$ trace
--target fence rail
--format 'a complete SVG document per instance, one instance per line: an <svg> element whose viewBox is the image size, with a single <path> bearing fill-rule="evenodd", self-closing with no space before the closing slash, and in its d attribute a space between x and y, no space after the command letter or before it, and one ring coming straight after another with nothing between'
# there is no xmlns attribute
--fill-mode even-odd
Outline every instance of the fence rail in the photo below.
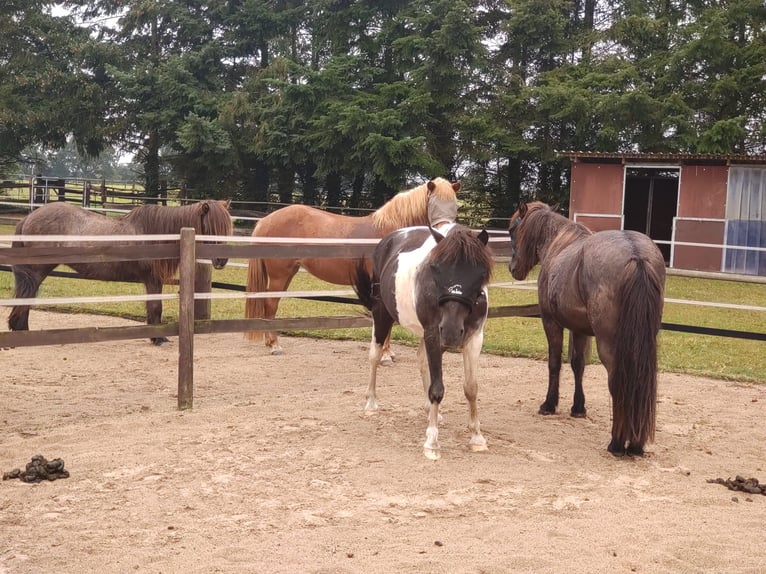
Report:
<svg viewBox="0 0 766 574"><path fill-rule="evenodd" d="M154 298L179 300L178 322L168 324L25 331L0 332L0 347L12 347L84 343L175 336L179 337L178 384L178 409L187 409L193 406L193 352L194 335L231 332L312 329L318 330L365 327L371 326L371 318L364 316L305 317L301 318L213 320L195 318L195 301L224 297L267 297L275 293L211 294L209 286L205 289L195 286L199 259L216 256L249 258L268 257L360 257L370 255L378 240L326 240L196 236L193 229L187 227L178 235L148 236L131 236L126 246L126 236L25 236L25 240L44 243L40 246L17 247L7 246L16 236L0 236L0 265L8 266L23 263L51 263L98 262L168 258L179 258L178 294L68 298L68 302L109 302L118 298L142 301ZM766 341L765 333L742 333L733 331L662 323L665 329L762 340ZM527 305L490 307L489 318L539 316L538 304ZM0 306L63 303L63 298L45 299L0 299ZM337 292L284 292L279 296L329 298L337 298ZM508 252L508 239L492 237L490 245L497 257ZM44 244L66 238L66 245L54 247ZM529 282L523 282L522 288L530 288ZM750 308L757 311L766 311L762 308ZM218 241L214 245L205 241Z"/></svg>

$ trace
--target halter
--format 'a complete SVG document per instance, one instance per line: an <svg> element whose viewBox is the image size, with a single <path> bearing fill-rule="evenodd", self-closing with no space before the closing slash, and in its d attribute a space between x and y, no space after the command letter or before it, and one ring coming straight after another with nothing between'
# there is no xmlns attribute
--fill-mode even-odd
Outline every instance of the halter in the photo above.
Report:
<svg viewBox="0 0 766 574"><path fill-rule="evenodd" d="M511 252L511 257L514 258L518 255L518 251L515 244L515 240L513 236L513 233L517 228L520 224L522 220L521 215L514 220L509 229L510 244Z"/></svg>
<svg viewBox="0 0 766 574"><path fill-rule="evenodd" d="M483 296L483 291L480 277L472 278L475 284L466 284L465 281L467 277L463 271L464 268L458 267L448 270L437 270L433 265L431 268L434 276L438 291L437 296L437 302L440 306L449 301L455 301L471 309L480 302Z"/></svg>
<svg viewBox="0 0 766 574"><path fill-rule="evenodd" d="M206 235L208 234L206 228L206 219L208 215L209 211L209 206L206 207L208 208L202 207L202 211L200 223L200 227L201 235Z"/></svg>
<svg viewBox="0 0 766 574"><path fill-rule="evenodd" d="M480 292L478 297L475 301L463 294L463 286L460 284L454 284L447 288L446 292L438 297L438 303L440 306L444 303L450 301L456 301L468 307L469 309L478 304L484 296L484 291Z"/></svg>

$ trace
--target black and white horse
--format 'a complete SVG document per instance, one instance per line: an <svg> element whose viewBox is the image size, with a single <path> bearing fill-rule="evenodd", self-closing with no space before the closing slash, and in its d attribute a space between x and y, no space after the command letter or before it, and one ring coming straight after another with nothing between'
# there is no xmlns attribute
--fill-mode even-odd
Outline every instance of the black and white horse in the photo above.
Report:
<svg viewBox="0 0 766 574"><path fill-rule="evenodd" d="M488 235L485 230L477 234L466 227L456 224L448 224L439 230L428 227L409 227L392 232L381 240L373 253L372 276L359 264L353 285L361 301L373 314L373 332L369 355L371 369L365 413L372 414L379 410L376 395L376 374L384 343L394 324L398 323L421 339L418 351L420 372L427 398L428 424L423 454L432 459L439 459L438 424L440 419L439 406L443 398L442 353L447 350L462 350L465 377L464 392L469 404L470 449L476 451L486 450L487 444L481 433L477 412L477 367L483 340L483 330L488 310L488 285L493 264L492 254L487 245Z"/></svg>

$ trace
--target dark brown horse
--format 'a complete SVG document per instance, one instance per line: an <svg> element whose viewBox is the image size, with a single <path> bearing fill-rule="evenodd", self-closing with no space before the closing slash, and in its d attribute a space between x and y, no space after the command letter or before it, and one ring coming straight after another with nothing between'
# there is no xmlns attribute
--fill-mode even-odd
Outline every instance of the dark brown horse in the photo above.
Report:
<svg viewBox="0 0 766 574"><path fill-rule="evenodd" d="M442 221L442 214L447 214L444 220L453 220L457 210L456 193L460 188L460 182L451 183L443 178L437 178L412 189L401 192L372 214L362 217L345 216L302 205L292 205L279 209L260 220L252 233L252 237L343 238L380 238L398 228L419 225L435 224ZM349 258L297 258L293 259L250 259L248 267L247 292L285 291L301 266L319 279L338 285L348 285L355 272L356 260ZM250 298L246 300L245 317L273 319L276 315L280 298ZM272 354L282 354L276 332L250 332L245 335L252 340L259 341L264 339Z"/></svg>
<svg viewBox="0 0 766 574"><path fill-rule="evenodd" d="M539 202L522 205L512 216L510 225L511 255L509 269L516 280L523 280L537 263L541 264L538 280L538 293L542 322L548 342L549 382L547 396L538 411L542 414L554 414L558 403L564 327L572 333L571 365L576 383L571 416L584 417L586 413L582 380L589 337L595 335L599 357L608 372L608 385L612 400L612 438L607 450L616 455L643 455L645 443L654 439L656 414L657 370L657 341L664 301L665 264L661 252L648 236L634 231L606 231L595 233L557 213L549 206Z"/></svg>
<svg viewBox="0 0 766 574"><path fill-rule="evenodd" d="M228 209L230 202L208 200L180 207L149 205L137 206L122 218L113 218L62 202L50 203L33 211L18 223L14 232L18 235L127 235L178 234L183 227L193 227L198 234L207 235L228 236L233 234L233 225ZM164 284L174 277L179 265L178 259L160 259L156 260L121 261L101 263L71 263L67 264L84 278L109 281L142 282L147 294L160 294ZM13 266L14 282L14 298L34 298L42 282L59 264L26 264ZM29 306L20 305L12 308L8 321L10 330L28 330ZM161 323L162 301L146 301L147 323L152 325ZM73 245L67 242L50 243L14 241L13 247L41 245L54 246ZM219 270L226 265L228 259L213 259L213 266ZM163 338L152 338L153 344L160 344L168 340Z"/></svg>
<svg viewBox="0 0 766 574"><path fill-rule="evenodd" d="M374 250L371 277L363 261L358 265L354 288L363 304L373 312L373 335L369 351L370 373L365 414L374 414L378 409L376 394L376 374L383 347L395 322L421 338L418 351L421 378L424 386L428 416L424 454L431 459L439 458L438 428L440 404L444 395L442 372L442 354L446 349L462 350L465 377L464 392L469 404L470 448L475 451L486 450L486 441L481 433L477 412L477 371L488 307L487 288L493 264L492 253L487 246L488 236L486 231L476 234L467 228L456 224L449 224L437 230L426 227L410 227L394 231L381 240Z"/></svg>

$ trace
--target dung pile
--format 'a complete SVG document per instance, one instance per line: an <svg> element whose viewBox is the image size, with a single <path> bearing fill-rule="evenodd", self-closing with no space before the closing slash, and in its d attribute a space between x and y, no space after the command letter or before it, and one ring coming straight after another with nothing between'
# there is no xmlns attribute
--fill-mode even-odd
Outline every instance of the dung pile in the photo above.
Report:
<svg viewBox="0 0 766 574"><path fill-rule="evenodd" d="M758 479L754 478L745 478L739 475L738 475L733 479L729 478L725 479L720 478L707 480L708 483L715 483L724 485L731 490L740 491L751 494L759 494L766 495L766 484L760 484Z"/></svg>
<svg viewBox="0 0 766 574"><path fill-rule="evenodd" d="M64 461L60 457L49 461L41 455L35 455L26 466L24 472L17 468L3 474L2 480L17 479L29 483L37 483L46 480L50 481L62 478L69 478L69 472L64 469Z"/></svg>

